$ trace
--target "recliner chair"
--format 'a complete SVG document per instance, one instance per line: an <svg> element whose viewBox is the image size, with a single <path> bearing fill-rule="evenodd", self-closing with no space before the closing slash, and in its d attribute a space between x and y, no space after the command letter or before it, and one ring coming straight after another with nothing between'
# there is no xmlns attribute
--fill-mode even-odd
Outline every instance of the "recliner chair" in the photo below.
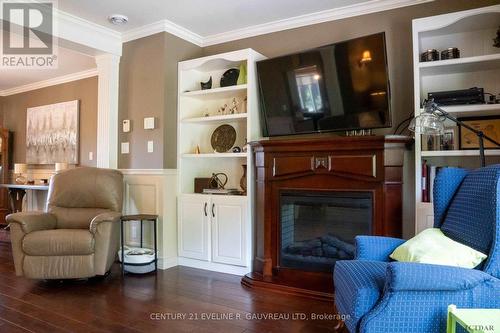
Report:
<svg viewBox="0 0 500 333"><path fill-rule="evenodd" d="M42 213L24 212L8 215L7 220L11 228L11 239L16 275L34 279L60 279L87 278L99 275L106 275L115 259L119 244L119 233L123 196L123 175L117 170L82 167L64 171L53 176L50 183L46 212Z"/></svg>

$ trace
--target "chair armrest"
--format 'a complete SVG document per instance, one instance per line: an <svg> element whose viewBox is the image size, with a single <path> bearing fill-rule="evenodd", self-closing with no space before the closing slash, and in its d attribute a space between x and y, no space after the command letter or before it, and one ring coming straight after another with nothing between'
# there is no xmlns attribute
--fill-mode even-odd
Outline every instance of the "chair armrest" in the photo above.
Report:
<svg viewBox="0 0 500 333"><path fill-rule="evenodd" d="M121 213L115 212L108 212L97 215L91 222L90 225L90 233L95 234L97 230L98 225L105 222L119 222L122 215Z"/></svg>
<svg viewBox="0 0 500 333"><path fill-rule="evenodd" d="M448 266L416 263L400 262L393 262L388 265L387 271L386 290L393 291L459 291L473 288L482 283L488 281L492 281L493 277L479 270Z"/></svg>
<svg viewBox="0 0 500 333"><path fill-rule="evenodd" d="M19 224L21 228L24 233L29 233L34 231L55 229L57 222L56 217L50 213L30 212L21 212L17 213L11 214L6 217L6 221L10 224L11 223Z"/></svg>
<svg viewBox="0 0 500 333"><path fill-rule="evenodd" d="M405 240L397 238L386 237L376 236L355 236L356 252L355 260L359 260L389 261L389 256L397 247L405 242Z"/></svg>

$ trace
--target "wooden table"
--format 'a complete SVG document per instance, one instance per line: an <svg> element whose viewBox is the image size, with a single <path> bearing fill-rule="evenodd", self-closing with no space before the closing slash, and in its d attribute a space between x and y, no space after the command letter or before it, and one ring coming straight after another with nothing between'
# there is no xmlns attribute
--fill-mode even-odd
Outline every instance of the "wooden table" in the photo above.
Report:
<svg viewBox="0 0 500 333"><path fill-rule="evenodd" d="M448 308L447 329L447 333L455 333L456 329L457 323L470 333L500 333L500 309L459 309L454 305L449 305Z"/></svg>
<svg viewBox="0 0 500 333"><path fill-rule="evenodd" d="M22 205L25 194L26 196L26 191L31 190L44 191L48 191L49 187L48 185L33 185L11 184L0 184L0 188L7 188L9 192L11 199L11 209L13 213L22 212Z"/></svg>

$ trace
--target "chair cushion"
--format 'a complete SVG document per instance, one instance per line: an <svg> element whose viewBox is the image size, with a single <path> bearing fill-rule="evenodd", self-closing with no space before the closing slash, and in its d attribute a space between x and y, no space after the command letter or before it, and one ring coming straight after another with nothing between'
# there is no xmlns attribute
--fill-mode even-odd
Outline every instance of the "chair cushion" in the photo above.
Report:
<svg viewBox="0 0 500 333"><path fill-rule="evenodd" d="M381 296L384 287L387 262L356 260L350 261L340 261L336 262L334 271L335 303L339 314L348 316L345 322L351 332L356 332L358 324L361 318L375 306Z"/></svg>
<svg viewBox="0 0 500 333"><path fill-rule="evenodd" d="M424 230L414 237L404 243L394 250L389 257L400 262L406 262L423 263L459 267L472 269L479 265L483 260L487 258L487 255L463 244L455 241L444 235L442 231L438 228L429 228Z"/></svg>
<svg viewBox="0 0 500 333"><path fill-rule="evenodd" d="M448 212L441 227L441 229L446 236L452 239L475 249L488 255L493 238L499 206L497 203L498 197L498 186L500 174L500 169L498 165L494 165L472 171L467 174L455 195L449 207Z"/></svg>
<svg viewBox="0 0 500 333"><path fill-rule="evenodd" d="M88 230L82 229L55 229L49 230L37 231L27 234L22 241L22 247L24 252L29 255L38 256L54 256L77 255L86 255L94 253L94 240L93 236Z"/></svg>

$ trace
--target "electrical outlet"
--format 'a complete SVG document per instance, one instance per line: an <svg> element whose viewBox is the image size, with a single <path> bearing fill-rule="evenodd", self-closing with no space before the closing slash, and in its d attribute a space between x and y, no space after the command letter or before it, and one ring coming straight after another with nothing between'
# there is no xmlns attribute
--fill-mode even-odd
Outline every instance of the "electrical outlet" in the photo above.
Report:
<svg viewBox="0 0 500 333"><path fill-rule="evenodd" d="M89 152L89 153L88 157L89 161L93 161L94 157L93 152Z"/></svg>
<svg viewBox="0 0 500 333"><path fill-rule="evenodd" d="M148 141L147 144L147 152L149 153L153 153L154 151L154 145L153 141Z"/></svg>
<svg viewBox="0 0 500 333"><path fill-rule="evenodd" d="M129 142L122 142L121 145L121 153L124 154L129 154L130 149L129 148Z"/></svg>
<svg viewBox="0 0 500 333"><path fill-rule="evenodd" d="M150 130L155 129L155 118L153 117L148 117L144 118L144 129L146 130Z"/></svg>

